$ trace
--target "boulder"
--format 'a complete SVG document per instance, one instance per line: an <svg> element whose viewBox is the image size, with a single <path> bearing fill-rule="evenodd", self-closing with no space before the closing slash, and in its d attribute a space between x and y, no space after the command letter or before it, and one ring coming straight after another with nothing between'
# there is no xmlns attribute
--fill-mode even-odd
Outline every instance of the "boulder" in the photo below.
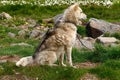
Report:
<svg viewBox="0 0 120 80"><path fill-rule="evenodd" d="M80 49L83 48L90 49L90 50L94 49L94 45L95 41L94 39L89 37L79 38L77 36L74 46L74 48Z"/></svg>
<svg viewBox="0 0 120 80"><path fill-rule="evenodd" d="M8 13L2 12L0 15L0 19L11 19L12 18Z"/></svg>
<svg viewBox="0 0 120 80"><path fill-rule="evenodd" d="M111 37L98 37L96 41L106 46L113 45L118 44L116 43L120 40L115 39L117 38Z"/></svg>
<svg viewBox="0 0 120 80"><path fill-rule="evenodd" d="M118 42L120 41L113 37L98 37L96 41L104 45L105 46L115 46L119 45Z"/></svg>
<svg viewBox="0 0 120 80"><path fill-rule="evenodd" d="M104 44L107 43L114 43L118 41L116 38L112 37L98 37L97 40L102 43Z"/></svg>
<svg viewBox="0 0 120 80"><path fill-rule="evenodd" d="M116 33L120 32L120 25L114 24L106 21L93 18L91 18L88 23L86 27L87 34L89 37L96 38L102 35L107 32L108 33L112 33L110 34L115 33Z"/></svg>
<svg viewBox="0 0 120 80"><path fill-rule="evenodd" d="M53 18L50 18L46 19L42 19L42 22L45 23L53 23Z"/></svg>
<svg viewBox="0 0 120 80"><path fill-rule="evenodd" d="M10 38L15 38L16 34L15 34L11 32L9 32L8 35Z"/></svg>
<svg viewBox="0 0 120 80"><path fill-rule="evenodd" d="M37 38L40 34L41 33L40 30L32 30L31 34L30 32L30 37L28 38Z"/></svg>
<svg viewBox="0 0 120 80"><path fill-rule="evenodd" d="M60 19L61 21L61 19L63 16L63 14L59 14L54 17L53 18L54 24L56 24Z"/></svg>
<svg viewBox="0 0 120 80"><path fill-rule="evenodd" d="M26 19L26 23L28 26L29 27L34 27L36 24L37 23L36 20L32 19L28 18L30 19Z"/></svg>
<svg viewBox="0 0 120 80"><path fill-rule="evenodd" d="M24 38L26 34L25 30L21 30L18 32L18 36L22 38Z"/></svg>
<svg viewBox="0 0 120 80"><path fill-rule="evenodd" d="M18 28L23 30L27 30L29 26L27 25L29 24L26 24L18 26Z"/></svg>

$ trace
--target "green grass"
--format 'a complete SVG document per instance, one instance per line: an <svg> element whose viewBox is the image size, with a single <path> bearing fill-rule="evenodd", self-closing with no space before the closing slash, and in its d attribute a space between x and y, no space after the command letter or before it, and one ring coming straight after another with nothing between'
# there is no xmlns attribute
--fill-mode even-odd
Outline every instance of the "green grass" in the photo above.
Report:
<svg viewBox="0 0 120 80"><path fill-rule="evenodd" d="M26 5L6 5L4 6L0 6L0 12L4 12L3 11L8 13L13 16L29 17L39 20L43 19L44 18L49 18L54 16L58 14L63 12L65 8L66 9L68 6L69 5L64 5L60 6L56 5L52 6L40 6L34 5L36 6ZM111 22L116 21L120 21L119 16L120 18L120 7L119 9L120 5L119 4L115 4L109 8L102 6L93 5L95 6L88 5L86 6L81 6L83 10L88 17L89 18L90 18L92 17L106 20L113 21Z"/></svg>
<svg viewBox="0 0 120 80"><path fill-rule="evenodd" d="M18 46L7 46L9 47L1 48L0 51L0 55L13 55L26 56L32 55L35 49L32 47Z"/></svg>
<svg viewBox="0 0 120 80"><path fill-rule="evenodd" d="M115 60L119 60L120 58L120 48L118 47L104 47L101 45L96 45L95 50L93 51L81 51L81 52L75 49L73 49L73 61L76 62L83 62L87 61L96 62L100 62L104 63L105 61L114 59Z"/></svg>
<svg viewBox="0 0 120 80"><path fill-rule="evenodd" d="M96 74L98 74L96 75L102 79L113 80L119 80L120 78L120 60L116 61L118 60L110 60L108 61L107 61L102 65L96 68L90 70L91 73Z"/></svg>
<svg viewBox="0 0 120 80"><path fill-rule="evenodd" d="M56 67L42 66L27 67L19 67L21 68L16 67L13 63L7 63L3 64L0 66L4 68L0 70L0 75L7 75L5 74L9 75L13 75L16 73L14 72L19 72L20 74L25 75L29 77L33 77L36 78L36 77L40 80L79 80L81 76L87 72L87 70L85 69L76 69L69 67Z"/></svg>
<svg viewBox="0 0 120 80"><path fill-rule="evenodd" d="M91 73L97 75L101 80L105 79L110 80L119 80L120 78L120 50L119 46L115 47L105 47L101 45L96 45L95 50L93 51L82 49L81 50L73 49L72 54L73 59L73 63L77 63L89 61L94 62L101 63L101 65L95 68L91 69L76 69L68 67L59 67L61 66L55 67L44 66L24 67L19 67L21 68L16 67L14 63L9 63L0 64L0 76L7 75L15 75L15 72L18 72L22 74L23 75L27 75L27 76L36 78L37 76L39 79L40 80L78 80L86 73ZM0 56L3 55L18 55L22 57L32 55L35 49L39 43L39 40L31 39L30 39L27 37L22 39L18 37L14 38L9 38L8 36L8 32L12 32L16 34L16 36L19 30L20 29L14 29L13 26L14 25L18 26L24 24L25 24L26 21L23 19L32 18L36 20L41 23L41 20L44 18L49 18L54 16L58 14L63 12L68 6L69 5L56 6L58 5L41 7L40 6L22 5L6 5L4 6L0 6L0 13L4 11L8 13L14 17L13 19L9 20L0 20L1 25L3 23L4 23L8 25L8 27L2 26L0 26L0 47ZM106 20L112 22L119 22L120 20L120 5L118 4L114 4L114 5L109 8L108 8L101 6L95 6L97 5L91 6L89 5L85 6L81 6L84 12L87 14L88 18L88 19L92 17L93 17ZM11 43L19 43L24 42L29 44L33 46L34 47L26 46L28 47L22 46L10 46ZM85 27L78 27L78 33L83 36L87 36L86 35ZM119 39L120 39L120 38L119 34L116 34L112 35L107 35L109 36L113 36Z"/></svg>
<svg viewBox="0 0 120 80"><path fill-rule="evenodd" d="M104 36L107 37L114 37L120 40L120 33L118 32L116 33L111 33L113 34L107 33L105 33Z"/></svg>

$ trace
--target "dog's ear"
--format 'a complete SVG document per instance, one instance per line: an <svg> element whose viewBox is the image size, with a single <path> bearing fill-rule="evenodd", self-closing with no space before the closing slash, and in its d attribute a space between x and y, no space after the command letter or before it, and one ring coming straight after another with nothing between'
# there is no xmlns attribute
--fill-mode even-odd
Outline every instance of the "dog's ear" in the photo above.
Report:
<svg viewBox="0 0 120 80"><path fill-rule="evenodd" d="M78 3L74 3L73 6L74 11L78 10L79 6L79 4Z"/></svg>

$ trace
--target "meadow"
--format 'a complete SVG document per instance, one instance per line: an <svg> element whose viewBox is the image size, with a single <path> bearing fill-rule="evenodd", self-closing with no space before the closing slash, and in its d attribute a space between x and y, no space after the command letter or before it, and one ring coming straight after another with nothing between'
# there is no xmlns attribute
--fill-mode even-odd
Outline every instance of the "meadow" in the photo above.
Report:
<svg viewBox="0 0 120 80"><path fill-rule="evenodd" d="M76 63L91 62L99 65L93 68L79 68L75 69L70 67L63 67L59 66L55 67L43 66L39 66L17 67L16 68L15 63L10 62L4 63L0 63L0 80L6 80L10 80L10 78L8 79L7 78L3 79L4 76L8 75L13 78L11 80L19 80L23 80L22 77L27 76L28 80L81 80L82 77L87 73L95 75L98 79L99 80L120 80L120 46L110 47L104 47L103 45L99 44L95 44L95 48L94 51L87 50L83 49L82 50L78 50L74 48L73 49L72 54L73 52L73 61L74 65ZM32 55L40 41L41 40L35 39L29 39L27 35L25 38L21 38L17 37L18 38L12 38L8 37L8 32L18 33L19 29L15 28L13 28L13 24L16 26L22 25L26 23L25 19L30 18L35 20L40 24L44 24L42 25L48 26L47 24L43 23L42 23L42 19L51 18L58 14L62 13L71 3L67 4L68 5L64 4L58 5L59 4L40 6L35 4L33 0L28 0L29 3L23 3L18 2L12 4L8 3L2 4L0 1L0 13L4 12L9 13L12 17L13 15L13 19L9 20L0 20L0 51L0 56L9 55L17 55L21 57L25 56ZM115 2L109 7L95 4L81 5L79 6L81 7L88 18L86 22L91 18L96 18L105 20L113 23L116 22L120 22L120 3L116 2ZM22 42L27 43L33 46L34 47L28 46L20 46L18 45L14 46L10 46L11 43L20 43ZM86 35L85 27L79 27L78 29L78 33L83 36L87 36ZM108 35L107 33L106 36L114 36L119 39L120 39L120 34ZM45 0L41 0L40 1L40 3L43 4L45 3ZM5 25L1 25L2 23L7 24L7 28ZM31 4L30 3L34 3L34 4L35 5ZM46 0L46 1L50 1L48 0ZM30 30L32 30L31 27Z"/></svg>

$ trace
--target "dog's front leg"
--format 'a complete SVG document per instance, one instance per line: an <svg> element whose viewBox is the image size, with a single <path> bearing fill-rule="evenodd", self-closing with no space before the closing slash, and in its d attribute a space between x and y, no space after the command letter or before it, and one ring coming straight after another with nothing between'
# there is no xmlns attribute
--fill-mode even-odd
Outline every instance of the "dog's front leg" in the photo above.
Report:
<svg viewBox="0 0 120 80"><path fill-rule="evenodd" d="M72 47L67 47L65 48L66 54L66 61L67 65L72 66L73 66L72 61Z"/></svg>
<svg viewBox="0 0 120 80"><path fill-rule="evenodd" d="M60 56L59 64L62 66L66 66L64 63L64 54L63 52Z"/></svg>

